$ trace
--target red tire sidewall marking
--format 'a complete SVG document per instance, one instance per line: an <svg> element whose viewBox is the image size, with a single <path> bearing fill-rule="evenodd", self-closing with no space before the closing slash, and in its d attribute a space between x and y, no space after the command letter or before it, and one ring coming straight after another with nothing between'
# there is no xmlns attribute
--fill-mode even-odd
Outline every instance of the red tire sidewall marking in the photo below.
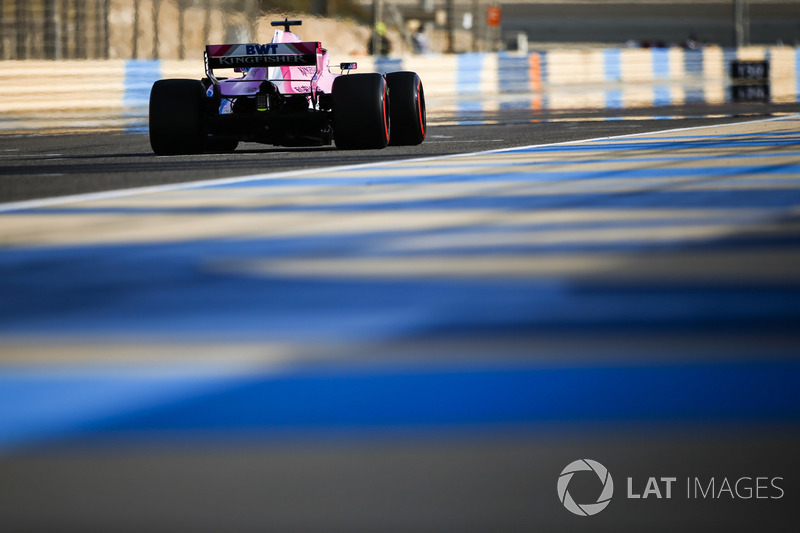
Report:
<svg viewBox="0 0 800 533"><path fill-rule="evenodd" d="M388 144L389 140L389 134L387 117L386 108L386 84L384 81L384 89L382 99L383 117L384 121L385 137Z"/></svg>
<svg viewBox="0 0 800 533"><path fill-rule="evenodd" d="M416 96L418 111L420 128L422 132L423 138L425 135L425 127L422 115L420 92L421 86L421 80L418 79L416 91Z"/></svg>

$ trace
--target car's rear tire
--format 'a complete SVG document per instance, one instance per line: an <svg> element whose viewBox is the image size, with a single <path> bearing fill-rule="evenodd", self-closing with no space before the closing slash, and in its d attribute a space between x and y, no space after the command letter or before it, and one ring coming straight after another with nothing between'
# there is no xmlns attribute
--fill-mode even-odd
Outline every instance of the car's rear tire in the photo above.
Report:
<svg viewBox="0 0 800 533"><path fill-rule="evenodd" d="M203 102L205 91L202 83L198 80L180 79L169 79L156 81L151 90L149 105L149 131L151 147L156 154L165 155L192 154L201 152L205 149L206 137L203 110Z"/></svg>
<svg viewBox="0 0 800 533"><path fill-rule="evenodd" d="M424 94L422 83L418 75L413 72L403 71L386 74L386 78L389 89L389 105L391 121L390 136L392 145L418 145L424 141L426 134L426 114Z"/></svg>
<svg viewBox="0 0 800 533"><path fill-rule="evenodd" d="M341 75L334 80L332 92L333 122L333 135L336 146L341 149L377 149L386 147L389 143L390 131L386 79L380 74L376 73Z"/></svg>

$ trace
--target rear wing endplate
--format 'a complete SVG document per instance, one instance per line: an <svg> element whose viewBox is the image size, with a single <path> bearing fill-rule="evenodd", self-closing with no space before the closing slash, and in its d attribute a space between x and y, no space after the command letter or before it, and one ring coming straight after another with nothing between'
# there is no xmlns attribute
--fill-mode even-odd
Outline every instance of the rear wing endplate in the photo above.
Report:
<svg viewBox="0 0 800 533"><path fill-rule="evenodd" d="M242 44L206 45L206 57L208 69L223 68L240 68L292 66L316 66L318 54L322 53L321 42L298 42L294 43Z"/></svg>

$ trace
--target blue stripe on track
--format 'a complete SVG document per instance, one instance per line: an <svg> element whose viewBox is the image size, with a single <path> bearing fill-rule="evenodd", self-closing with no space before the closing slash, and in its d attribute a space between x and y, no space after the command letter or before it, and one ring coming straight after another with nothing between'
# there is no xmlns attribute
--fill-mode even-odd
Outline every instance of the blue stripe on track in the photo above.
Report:
<svg viewBox="0 0 800 533"><path fill-rule="evenodd" d="M510 109L514 110L525 109L530 106L530 97L529 60L527 55L523 56L509 54L508 52L500 52L498 55L498 92L501 94L523 94L529 97L518 100L500 102L500 109Z"/></svg>
<svg viewBox="0 0 800 533"><path fill-rule="evenodd" d="M541 82L544 84L549 81L549 74L548 51L538 51L534 53L539 54L540 66L540 72Z"/></svg>
<svg viewBox="0 0 800 533"><path fill-rule="evenodd" d="M580 159L573 159L569 161L570 165L623 164L638 162L644 163L652 162L703 161L712 163L720 161L720 157L706 156L679 156L657 157L630 157L622 159L602 158ZM413 168L417 170L422 170L452 168L488 168L541 167L560 167L564 165L563 161L501 161L490 163L450 164L440 163L427 165L415 164ZM761 159L795 157L800 157L800 152L782 152L774 154L749 153L741 154L728 154L724 155L724 160L739 159ZM348 169L348 173L375 173L375 168ZM387 165L380 167L384 170L401 170L405 167Z"/></svg>
<svg viewBox="0 0 800 533"><path fill-rule="evenodd" d="M653 98L653 106L668 106L672 104L672 100L670 87L667 85L655 85L653 91L654 91Z"/></svg>
<svg viewBox="0 0 800 533"><path fill-rule="evenodd" d="M652 179L679 177L694 177L702 178L731 176L783 174L800 173L800 164L776 164L774 165L741 165L721 167L645 168L610 169L573 171L548 171L534 170L530 172L505 172L483 173L419 174L404 176L391 176L369 175L355 176L344 173L340 176L335 176L324 178L274 178L204 186L203 188L281 187L289 186L298 187L381 185L402 184L418 184L509 181L516 182L565 181L580 179ZM82 209L92 212L96 208L52 208L46 212L77 212ZM27 211L34 214L45 212L45 208Z"/></svg>
<svg viewBox="0 0 800 533"><path fill-rule="evenodd" d="M621 50L617 49L608 49L603 51L604 80L608 82L620 82L622 78L621 67ZM623 108L622 91L619 89L610 89L605 91L605 107L609 109Z"/></svg>
<svg viewBox="0 0 800 533"><path fill-rule="evenodd" d="M468 113L481 112L483 108L483 104L478 97L481 92L481 77L485 55L480 53L469 53L467 54L458 54L457 59L456 86L456 91L458 95L457 110L462 113ZM461 124L480 123L480 120L470 120L479 117L465 116L461 116L460 119L468 119L461 122Z"/></svg>
<svg viewBox="0 0 800 533"><path fill-rule="evenodd" d="M704 71L704 55L702 50L684 50L684 69L687 75L694 77L702 78Z"/></svg>
<svg viewBox="0 0 800 533"><path fill-rule="evenodd" d="M148 106L150 90L154 83L161 78L161 62L157 60L128 60L125 65L124 94L123 105L127 108L145 107Z"/></svg>
<svg viewBox="0 0 800 533"><path fill-rule="evenodd" d="M670 80L670 74L669 49L665 48L656 48L651 50L653 69L653 77L657 80Z"/></svg>
<svg viewBox="0 0 800 533"><path fill-rule="evenodd" d="M800 205L800 187L792 189L777 188L751 188L739 190L641 190L574 193L526 194L479 196L470 196L436 199L384 201L350 201L336 204L312 205L284 205L248 207L209 206L197 207L89 208L45 208L35 211L40 214L115 214L148 215L159 214L192 215L323 212L339 213L375 212L401 210L418 211L453 210L466 209L520 211L544 208L579 207L583 209L629 208L640 207L667 209L692 208L719 209L742 208L785 208ZM397 180L386 180L386 184L396 185L410 182ZM453 180L441 179L436 183L446 183ZM488 181L480 178L473 178L473 182ZM512 182L504 177L495 181Z"/></svg>
<svg viewBox="0 0 800 533"><path fill-rule="evenodd" d="M671 143L633 140L625 142L593 143L565 145L539 146L510 150L506 152L560 152L630 150L634 149L647 150L660 149L679 150L717 148L733 148L745 146L755 146L772 147L778 145L798 145L798 140L768 140L756 138L752 139L745 139L729 142L722 141L716 142L682 142L678 141Z"/></svg>
<svg viewBox="0 0 800 533"><path fill-rule="evenodd" d="M737 134L723 134L701 135L659 136L648 136L646 140L658 140L703 139L708 138L712 139L721 138L753 138L757 139L772 138L781 138L790 137L800 141L800 133L793 131L787 132L756 132ZM631 137L629 138L618 138L614 140L617 142L637 142L642 140ZM586 143L591 141L582 141ZM772 154L778 156L781 154Z"/></svg>
<svg viewBox="0 0 800 533"><path fill-rule="evenodd" d="M498 55L498 91L502 94L506 94L521 93L528 94L530 90L529 69L529 61L528 56L521 56L501 51Z"/></svg>
<svg viewBox="0 0 800 533"><path fill-rule="evenodd" d="M796 93L797 96L795 101L800 102L800 47L797 48L795 48L795 71Z"/></svg>
<svg viewBox="0 0 800 533"><path fill-rule="evenodd" d="M729 76L730 74L731 64L738 59L738 52L739 52L737 48L723 48L723 70L724 68L723 76Z"/></svg>
<svg viewBox="0 0 800 533"><path fill-rule="evenodd" d="M687 76L698 80L702 80L704 76L704 55L702 50L686 50L684 53L684 69ZM690 104L702 104L706 103L705 93L703 87L685 89L685 103Z"/></svg>
<svg viewBox="0 0 800 533"><path fill-rule="evenodd" d="M541 109L549 109L549 99L548 92L544 90L549 80L549 76L548 51L539 51L535 53L539 55L540 83L541 88L536 93L541 99Z"/></svg>
<svg viewBox="0 0 800 533"><path fill-rule="evenodd" d="M523 426L552 423L644 423L653 425L690 422L721 423L800 422L800 396L795 388L800 381L800 361L781 360L732 363L571 367L474 367L452 366L385 368L325 368L287 373L214 378L90 374L84 376L2 372L0 382L0 448L64 439L149 438L208 435L223 438L305 433L320 434L408 429L425 434L467 427L474 431L496 430L498 425Z"/></svg>
<svg viewBox="0 0 800 533"><path fill-rule="evenodd" d="M459 94L479 94L481 91L481 77L484 59L484 54L476 53L470 53L466 54L461 54L457 56L457 78L456 89Z"/></svg>
<svg viewBox="0 0 800 533"><path fill-rule="evenodd" d="M605 49L603 53L604 80L608 82L617 82L621 81L621 50L617 49Z"/></svg>
<svg viewBox="0 0 800 533"><path fill-rule="evenodd" d="M249 270L248 263L317 257L322 249L358 263L359 258L392 251L381 247L413 237L431 236L430 231L275 239L203 240L164 243L7 250L0 254L0 333L7 335L134 335L138 338L218 339L239 342L255 339L282 341L380 338L385 335L404 335L423 324L431 332L443 327L483 328L524 326L527 334L538 328L569 327L625 327L628 332L655 325L659 331L728 327L738 332L790 324L795 329L800 310L797 284L788 283L771 288L761 283L698 287L691 279L684 284L667 281L637 284L631 292L627 283L566 283L554 276L528 278L426 278L398 274L385 278L339 277L336 271L316 276ZM476 198L461 203L525 208L525 198ZM622 194L609 197L608 205L652 205L633 195ZM639 243L623 239L606 243L607 250L640 248ZM734 250L753 245L731 239L717 241L721 249ZM721 198L700 196L694 203L707 209ZM771 246L796 247L798 243L773 239ZM543 204L539 198L527 198L529 205ZM600 245L587 238L584 242L587 248ZM365 256L364 249L377 250Z"/></svg>

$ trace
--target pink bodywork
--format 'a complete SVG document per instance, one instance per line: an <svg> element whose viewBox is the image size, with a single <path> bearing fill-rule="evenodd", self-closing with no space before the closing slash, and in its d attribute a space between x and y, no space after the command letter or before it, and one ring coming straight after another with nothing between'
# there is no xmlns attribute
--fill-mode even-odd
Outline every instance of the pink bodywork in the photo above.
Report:
<svg viewBox="0 0 800 533"><path fill-rule="evenodd" d="M277 87L279 92L286 95L291 94L315 94L319 92L331 94L333 81L338 75L329 71L329 53L320 47L319 43L313 43L317 45L316 66L253 67L242 78L225 80L220 80L221 96L245 96L257 93L262 82L266 80L272 81ZM293 33L281 30L276 30L271 43L303 43L300 37Z"/></svg>

